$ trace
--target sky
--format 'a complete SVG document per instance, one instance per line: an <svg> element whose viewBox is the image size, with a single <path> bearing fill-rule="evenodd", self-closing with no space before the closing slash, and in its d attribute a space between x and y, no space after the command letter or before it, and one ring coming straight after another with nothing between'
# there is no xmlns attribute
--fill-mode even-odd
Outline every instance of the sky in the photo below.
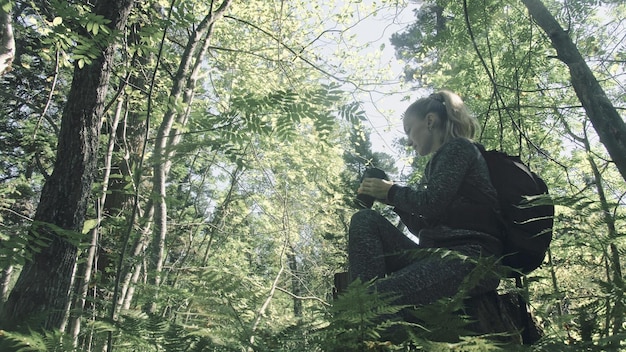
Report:
<svg viewBox="0 0 626 352"><path fill-rule="evenodd" d="M390 65L395 81L383 82L370 88L376 92L360 94L357 98L361 102L368 119L369 127L371 132L372 150L380 152L384 152L393 156L399 156L393 145L394 140L404 136L401 120L401 114L410 103L418 97L416 91L411 91L410 87L402 83L403 63L396 59L394 49L390 42L391 34L401 31L414 21L414 15L413 11L418 5L410 4L404 8L395 8L389 7L381 9L375 16L365 18L350 29L356 35L359 42L372 44L364 51L379 50L384 45L380 59L379 67Z"/></svg>

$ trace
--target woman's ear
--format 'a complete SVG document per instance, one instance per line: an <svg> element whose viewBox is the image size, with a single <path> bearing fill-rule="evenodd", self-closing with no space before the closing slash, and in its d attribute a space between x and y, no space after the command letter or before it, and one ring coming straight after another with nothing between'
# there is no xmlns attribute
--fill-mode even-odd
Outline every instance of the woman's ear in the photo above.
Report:
<svg viewBox="0 0 626 352"><path fill-rule="evenodd" d="M432 113L429 113L425 116L428 130L431 130L436 127L437 121L438 118L436 114L431 112Z"/></svg>

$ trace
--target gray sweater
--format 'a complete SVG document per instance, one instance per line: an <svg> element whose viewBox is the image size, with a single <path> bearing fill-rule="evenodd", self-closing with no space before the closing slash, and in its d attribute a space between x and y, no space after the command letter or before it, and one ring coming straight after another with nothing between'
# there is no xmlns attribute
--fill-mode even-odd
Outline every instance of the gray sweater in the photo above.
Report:
<svg viewBox="0 0 626 352"><path fill-rule="evenodd" d="M453 248L478 244L489 254L501 255L501 245L499 239L499 232L495 212L497 208L497 193L491 183L486 163L477 147L469 139L457 138L442 145L427 164L422 180L417 188L393 185L388 194L388 199L395 207L395 211L410 231L420 239L420 246L431 248ZM474 196L479 193L482 199L470 199L467 195L469 189Z"/></svg>

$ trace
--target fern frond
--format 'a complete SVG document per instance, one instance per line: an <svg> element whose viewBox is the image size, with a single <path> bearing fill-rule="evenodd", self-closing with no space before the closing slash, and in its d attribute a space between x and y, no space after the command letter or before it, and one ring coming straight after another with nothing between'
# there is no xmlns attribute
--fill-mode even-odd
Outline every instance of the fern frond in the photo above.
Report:
<svg viewBox="0 0 626 352"><path fill-rule="evenodd" d="M70 352L75 350L71 336L63 333L57 330L40 332L30 330L28 334L24 333L4 331L0 330L0 351L28 352Z"/></svg>

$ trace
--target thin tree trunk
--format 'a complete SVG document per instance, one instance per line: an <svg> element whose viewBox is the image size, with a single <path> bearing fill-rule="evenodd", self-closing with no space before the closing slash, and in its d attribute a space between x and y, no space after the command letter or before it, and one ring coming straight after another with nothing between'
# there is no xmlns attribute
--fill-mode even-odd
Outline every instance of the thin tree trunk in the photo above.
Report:
<svg viewBox="0 0 626 352"><path fill-rule="evenodd" d="M78 341L78 336L80 332L81 317L84 309L94 266L95 261L102 218L102 211L106 202L109 180L111 172L112 159L115 143L116 131L121 118L124 102L121 98L118 102L116 110L109 132L109 140L106 153L104 156L104 173L102 183L103 186L102 193L96 206L97 222L96 226L90 231L91 239L84 264L81 266L82 272L81 279L78 286L76 302L74 306L75 315L72 320L71 329L71 335L73 339L73 344L76 348Z"/></svg>
<svg viewBox="0 0 626 352"><path fill-rule="evenodd" d="M7 12L0 8L0 77L11 70L11 65L15 56L15 42L13 34L13 30L11 20L11 15Z"/></svg>
<svg viewBox="0 0 626 352"><path fill-rule="evenodd" d="M580 137L574 134L566 120L562 118L563 124L568 134L575 140L583 144L584 146L588 161L594 176L594 182L600 203L604 222L607 228L607 237L609 240L609 247L603 249L606 259L606 269L607 281L613 281L613 284L618 287L623 287L621 264L619 256L619 251L614 241L618 235L615 223L615 218L611 215L612 213L604 191L603 180L600 170L593 157L593 154L586 130L586 122L583 129L584 136ZM611 298L607 297L606 304L605 336L609 336L612 329L613 336L619 334L622 328L623 317L621 313L624 309L621 297L617 297L615 301L615 306L611 310ZM556 116L560 116L559 112L555 110ZM611 324L611 318L613 318L613 324ZM612 315L612 311L617 313ZM621 293L618 289L616 292Z"/></svg>
<svg viewBox="0 0 626 352"><path fill-rule="evenodd" d="M623 283L621 266L618 249L614 241L618 236L615 224L615 220L612 214L604 189L602 176L598 166L593 158L588 136L585 133L584 144L587 158L593 173L596 189L600 202L604 222L607 228L607 237L609 240L609 246L607 256L609 263L609 267L612 271L612 275L609 274L608 280L613 281L613 285L618 288L623 287ZM616 336L620 334L623 319L623 307L621 294L619 289L615 291L619 297L615 297L615 304L613 309L607 308L607 319L613 319L613 324L609 327L608 323L606 327L608 337L608 331L612 329L612 335ZM618 348L619 342L608 342L613 348ZM610 305L609 300L606 305Z"/></svg>
<svg viewBox="0 0 626 352"><path fill-rule="evenodd" d="M117 269L118 273L116 274L120 277L116 295L113 303L112 314L113 319L117 319L117 314L120 309L126 309L130 304L134 290L132 287L137 281L135 277L143 264L139 263L138 259L145 255L145 249L150 242L150 234L151 224L154 214L154 209L153 202L149 200L146 205L145 213L142 216L142 221L139 222L143 224L141 235L135 241L131 254L134 264L128 267L123 260Z"/></svg>
<svg viewBox="0 0 626 352"><path fill-rule="evenodd" d="M238 165L232 174L230 179L230 183L228 191L220 206L216 208L215 214L209 225L208 239L206 248L202 262L202 266L207 266L211 247L214 239L224 226L230 206L234 198L234 194L236 190L239 180L243 173L243 165ZM204 243L201 243L199 247L200 249Z"/></svg>
<svg viewBox="0 0 626 352"><path fill-rule="evenodd" d="M257 313L250 331L250 345L253 346L255 342L255 337L256 331L270 304L273 299L279 283L285 268L285 263L288 247L289 249L291 227L290 222L289 205L287 200L289 195L287 188L285 188L285 192L281 197L283 214L282 215L282 231L284 235L283 243L279 257L280 263L280 267L273 281L266 299ZM247 351L251 352L253 348L249 347Z"/></svg>
<svg viewBox="0 0 626 352"><path fill-rule="evenodd" d="M535 21L547 34L557 52L557 58L568 66L570 73L572 85L578 97L603 145L604 145L624 180L626 180L626 124L606 95L604 91L570 37L540 0L522 0Z"/></svg>
<svg viewBox="0 0 626 352"><path fill-rule="evenodd" d="M296 318L300 318L302 315L302 301L301 297L302 287L301 279L298 275L298 265L294 251L293 246L290 246L293 248L290 248L291 252L287 254L287 260L288 260L291 273L291 279L293 303L293 313Z"/></svg>
<svg viewBox="0 0 626 352"><path fill-rule="evenodd" d="M14 266L10 265L2 269L0 273L0 312L4 304L8 297L8 290L10 283L13 271L13 267Z"/></svg>
<svg viewBox="0 0 626 352"><path fill-rule="evenodd" d="M111 171L116 170L119 177L110 178L108 188L110 193L106 198L103 210L104 214L113 216L124 213L133 206L133 197L127 190L133 181L132 170L138 166L143 158L142 152L148 136L147 129L148 120L145 118L144 111L128 108L135 102L132 97L125 97L126 111L120 127L114 130L117 140L114 146L115 153L123 153L123 157ZM155 59L154 55L148 52L143 55L135 54L129 64L129 75L127 79L129 87L144 87L149 85L145 75L132 71L132 67L148 67ZM129 41L135 45L140 45L141 39L139 33L142 28L138 24L130 28ZM119 87L121 96L126 85ZM154 9L155 14L160 10ZM140 185L132 185L138 187Z"/></svg>
<svg viewBox="0 0 626 352"><path fill-rule="evenodd" d="M137 175L133 174L133 170L142 168L144 156L144 148L149 130L148 120L143 117L141 113L129 109L130 97L126 97L124 101L118 105L119 109L125 104L125 114L120 113L116 115L125 117L111 130L116 139L111 139L113 150L111 154L121 153L123 158L117 161L116 167L111 166L106 170L115 171L119 177L109 177L107 181L107 191L102 204L102 216L107 217L125 216L121 214L133 214L126 218L126 227L130 232L135 223L135 214L141 217L142 212L139 206L139 202L134 203L135 197L127 190L131 187L135 190L134 194L139 195L142 187L141 176L141 170L138 170ZM111 313L115 320L121 304L125 299L131 275L130 270L124 260L120 260L116 266L114 299L112 303ZM102 245L98 246L98 257L104 258L105 263L110 263L111 252L126 248L131 233L127 236L121 235L114 236L106 242L114 248L109 248ZM143 75L129 75L128 79L130 87L145 87L147 83ZM136 55L131 61L130 66L144 66L154 59L151 55L140 56ZM129 41L138 44L137 34L138 28L132 27ZM151 214L152 201L147 201L145 213ZM124 277L120 296L118 276ZM107 269L105 264L95 268L103 271ZM132 257L139 255L135 250ZM151 215L148 221L148 228L151 220ZM124 90L125 85L119 88Z"/></svg>
<svg viewBox="0 0 626 352"><path fill-rule="evenodd" d="M169 271L168 269L167 277L174 276L171 286L176 287L180 276L183 272L180 270L176 270L176 267L181 267L185 266L190 255L194 252L193 248L200 248L203 241L200 241L200 245L194 242L196 235L204 228L205 224L194 225L194 228L189 230L189 239L186 247L182 252L184 253L181 258L177 258L176 262L171 265ZM206 166L199 183L199 187L202 188L205 184L206 180L212 176L212 166L215 160L217 153L213 153L213 157L210 163ZM203 150L199 150L196 154L192 163L191 164L188 176L190 184L192 183L191 178L193 168L199 156L206 152ZM192 193L192 189L191 185L186 193L184 203L188 202ZM178 222L183 221L184 211L178 216ZM203 239L207 237L204 235Z"/></svg>
<svg viewBox="0 0 626 352"><path fill-rule="evenodd" d="M552 249L548 248L547 255L549 265L551 282L554 291L554 295L558 298L558 302L556 306L558 317L561 317L563 314L562 294L560 290L558 282L556 273L554 267L554 263L553 263L551 250Z"/></svg>
<svg viewBox="0 0 626 352"><path fill-rule="evenodd" d="M255 341L255 337L256 331L270 304L278 287L278 283L281 278L285 268L283 260L284 253L287 245L285 243L283 246L283 250L281 254L281 264L280 268L273 281L269 291L267 297L257 313L254 321L251 328L251 335L249 340L251 345L254 345ZM250 347L248 351L252 351Z"/></svg>
<svg viewBox="0 0 626 352"><path fill-rule="evenodd" d="M143 268L143 263L138 263L134 269L134 271L130 277L128 283L126 283L126 289L123 302L122 301L121 308L126 310L130 309L136 285L138 281Z"/></svg>
<svg viewBox="0 0 626 352"><path fill-rule="evenodd" d="M145 256L145 250L150 242L150 233L151 223L154 213L153 203L149 201L147 212L143 217L146 220L141 235L135 242L132 253L132 258L134 258L134 265L126 270L124 267L117 270L122 270L124 278L121 289L121 293L117 302L117 308L128 309L132 300L134 292L134 286L138 281L139 276L141 272L142 264L138 259Z"/></svg>
<svg viewBox="0 0 626 352"><path fill-rule="evenodd" d="M154 150L153 193L156 197L154 224L155 225L151 265L148 271L152 278L149 282L157 287L160 285L161 275L165 258L165 243L167 231L167 215L166 184L176 147L182 137L174 127L175 123L181 126L186 124L189 113L188 109L180 115L174 107L167 111L157 132ZM218 9L214 13L211 8L208 14L193 32L182 56L170 95L169 100L174 102L179 101L182 95L184 104L189 104L193 96L193 90L202 58L208 49L208 44L212 27L216 20L220 19L225 11L229 8L231 0L224 0ZM155 299L147 310L153 311L155 307Z"/></svg>
<svg viewBox="0 0 626 352"><path fill-rule="evenodd" d="M69 299L66 301L66 305L64 310L63 319L61 320L59 330L63 332L66 331L66 328L69 321L70 313L70 309L72 305L72 301L73 300ZM77 261L75 259L74 264L71 272L70 287L70 292L74 292L75 288L76 273L78 265Z"/></svg>
<svg viewBox="0 0 626 352"><path fill-rule="evenodd" d="M84 223L88 200L96 171L98 146L100 133L99 127L104 108L104 103L112 67L115 42L112 42L92 64L82 68L75 67L73 79L66 105L63 112L56 159L52 175L45 181L30 236L46 239L50 244L37 253L33 253L33 259L25 264L19 277L0 316L0 323L4 328L13 329L37 316L43 316L41 328L48 330L60 328L65 320L65 309L69 303L73 271L76 262L77 248L75 244L67 239L67 231L80 234ZM110 26L113 31L123 29L133 4L133 0L117 0L97 3L93 12L111 20Z"/></svg>

